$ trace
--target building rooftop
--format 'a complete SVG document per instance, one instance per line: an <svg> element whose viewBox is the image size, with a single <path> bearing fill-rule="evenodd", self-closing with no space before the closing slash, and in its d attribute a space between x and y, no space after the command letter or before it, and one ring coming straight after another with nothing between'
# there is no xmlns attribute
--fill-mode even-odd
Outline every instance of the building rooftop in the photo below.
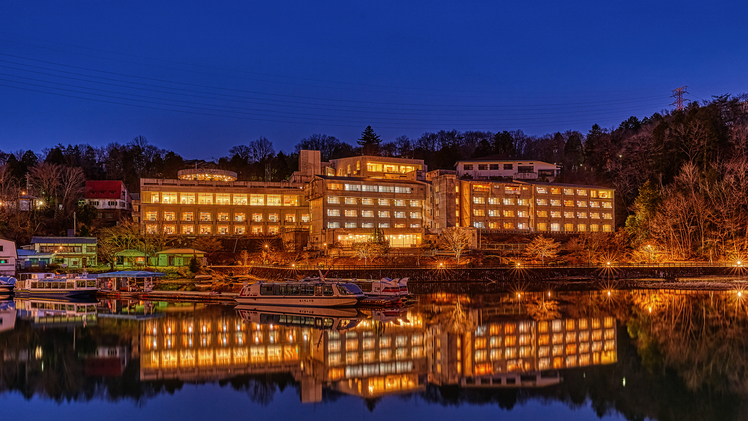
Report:
<svg viewBox="0 0 748 421"><path fill-rule="evenodd" d="M87 199L123 199L122 194L123 190L126 190L123 182L119 180L90 180L85 182L85 192L84 197Z"/></svg>
<svg viewBox="0 0 748 421"><path fill-rule="evenodd" d="M97 244L97 237L52 237L34 236L31 240L31 244L41 244L39 243L48 244Z"/></svg>

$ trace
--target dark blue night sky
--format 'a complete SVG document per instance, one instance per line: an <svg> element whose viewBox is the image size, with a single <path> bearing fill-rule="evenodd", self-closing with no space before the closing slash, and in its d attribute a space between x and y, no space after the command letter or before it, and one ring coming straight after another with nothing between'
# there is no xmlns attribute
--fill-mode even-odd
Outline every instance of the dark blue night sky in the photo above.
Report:
<svg viewBox="0 0 748 421"><path fill-rule="evenodd" d="M266 135L278 149L289 151L302 137L321 132L353 143L368 124L386 141L442 129L501 131L521 129L531 136L572 129L586 133L595 122L609 128L634 115L640 118L671 108L671 90L688 84L688 100L707 100L713 95L744 93L748 58L748 28L743 21L748 12L745 2L627 1L564 2L548 1L501 2L267 2L3 1L0 11L0 150L41 149L59 143L88 143L99 146L115 141L125 143L140 134L152 143L194 159L226 156L229 148Z"/></svg>

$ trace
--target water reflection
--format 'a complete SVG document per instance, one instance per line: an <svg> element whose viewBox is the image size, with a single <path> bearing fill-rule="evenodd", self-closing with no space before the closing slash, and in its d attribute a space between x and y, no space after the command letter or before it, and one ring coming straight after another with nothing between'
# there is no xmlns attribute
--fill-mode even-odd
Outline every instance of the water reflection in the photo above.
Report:
<svg viewBox="0 0 748 421"><path fill-rule="evenodd" d="M417 306L396 310L375 310L239 307L202 304L107 300L91 303L27 300L0 302L0 391L19 391L28 397L37 395L57 400L128 399L139 401L181 388L184 383L214 382L246 392L252 402L269 405L277 391L289 386L296 389L302 403L328 402L346 394L364 399L372 409L381 398L390 395L420 396L427 402L464 405L493 402L507 408L532 399L552 399L574 405L589 401L600 416L613 410L633 419L732 419L745 408L748 331L748 305L742 291L720 292L644 291L601 291L583 292L516 292L475 296L443 293L420 295Z"/></svg>

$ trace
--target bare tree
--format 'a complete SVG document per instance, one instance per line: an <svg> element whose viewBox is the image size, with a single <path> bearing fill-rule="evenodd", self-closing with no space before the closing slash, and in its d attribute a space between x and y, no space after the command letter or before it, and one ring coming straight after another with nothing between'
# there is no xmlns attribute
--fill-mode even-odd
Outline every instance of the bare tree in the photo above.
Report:
<svg viewBox="0 0 748 421"><path fill-rule="evenodd" d="M472 241L472 235L469 229L462 227L450 227L443 230L440 240L441 240L441 248L453 252L458 265L459 264L460 258L463 253L470 245Z"/></svg>
<svg viewBox="0 0 748 421"><path fill-rule="evenodd" d="M41 196L45 197L50 204L54 205L58 197L57 195L61 182L63 168L59 165L47 163L40 163L29 170L29 177L32 184Z"/></svg>
<svg viewBox="0 0 748 421"><path fill-rule="evenodd" d="M551 238L547 238L542 235L541 234L529 243L525 249L525 255L529 258L540 258L542 266L544 265L546 259L551 259L557 256L560 244Z"/></svg>
<svg viewBox="0 0 748 421"><path fill-rule="evenodd" d="M60 172L60 198L59 203L63 205L64 209L68 211L71 210L84 190L85 176L81 168L77 167L63 167Z"/></svg>
<svg viewBox="0 0 748 421"><path fill-rule="evenodd" d="M262 162L267 159L273 157L275 154L274 148L272 144L266 137L261 137L256 140L249 142L250 156L251 162Z"/></svg>

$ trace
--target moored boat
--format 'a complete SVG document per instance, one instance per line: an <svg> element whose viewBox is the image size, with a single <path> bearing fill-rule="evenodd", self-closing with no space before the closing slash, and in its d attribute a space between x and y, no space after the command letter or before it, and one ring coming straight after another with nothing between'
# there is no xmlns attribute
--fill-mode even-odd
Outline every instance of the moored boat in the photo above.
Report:
<svg viewBox="0 0 748 421"><path fill-rule="evenodd" d="M16 278L8 276L0 276L0 296L4 295L8 295L13 292L17 282Z"/></svg>
<svg viewBox="0 0 748 421"><path fill-rule="evenodd" d="M351 283L333 282L306 282L291 281L287 282L260 282L243 287L236 299L240 304L289 306L318 307L343 307L356 305L360 299L364 298L364 294L359 287Z"/></svg>
<svg viewBox="0 0 748 421"><path fill-rule="evenodd" d="M102 273L97 275L97 286L100 292L109 295L129 296L141 293L147 293L153 291L154 282L156 277L164 276L165 273L145 271L119 271L117 272Z"/></svg>
<svg viewBox="0 0 748 421"><path fill-rule="evenodd" d="M21 279L16 282L15 292L17 296L58 297L72 297L91 296L97 292L96 282L95 278L89 277L85 274L76 276L71 274L64 276L58 275L51 273L26 273L20 275Z"/></svg>

